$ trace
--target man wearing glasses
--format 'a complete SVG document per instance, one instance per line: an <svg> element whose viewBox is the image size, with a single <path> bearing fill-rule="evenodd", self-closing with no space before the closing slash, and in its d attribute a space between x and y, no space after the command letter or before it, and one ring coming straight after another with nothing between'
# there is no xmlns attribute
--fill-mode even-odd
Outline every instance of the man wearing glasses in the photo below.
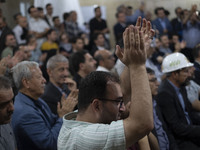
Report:
<svg viewBox="0 0 200 150"><path fill-rule="evenodd" d="M12 150L16 149L15 137L12 129L10 123L12 115L14 110L13 101L14 93L13 95L12 85L11 81L6 77L2 76L0 76L0 149L3 150Z"/></svg>
<svg viewBox="0 0 200 150"><path fill-rule="evenodd" d="M150 89L148 83L148 79L145 66L146 56L146 50L143 33L138 28L131 25L125 30L123 39L124 39L124 48L123 52L119 46L116 47L116 54L119 58L130 70L131 84L131 91L135 94L131 96L130 114L128 118L124 120L119 120L125 107L121 100L123 95L119 83L119 79L107 72L92 72L83 80L79 88L78 112L77 116L73 116L73 114L68 114L64 116L63 126L60 131L58 141L58 150L71 150L75 149L79 150L98 149L105 149L122 150L128 148L151 131L153 127L152 102ZM76 120L70 120L74 118Z"/></svg>

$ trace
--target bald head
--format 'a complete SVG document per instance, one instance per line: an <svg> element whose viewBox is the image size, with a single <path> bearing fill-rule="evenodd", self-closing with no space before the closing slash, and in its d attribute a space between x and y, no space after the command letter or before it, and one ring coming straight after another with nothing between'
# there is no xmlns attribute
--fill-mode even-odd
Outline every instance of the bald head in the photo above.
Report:
<svg viewBox="0 0 200 150"><path fill-rule="evenodd" d="M106 50L99 50L95 52L94 57L96 60L99 66L105 67L106 69L111 70L113 67L115 63L115 59L110 51Z"/></svg>

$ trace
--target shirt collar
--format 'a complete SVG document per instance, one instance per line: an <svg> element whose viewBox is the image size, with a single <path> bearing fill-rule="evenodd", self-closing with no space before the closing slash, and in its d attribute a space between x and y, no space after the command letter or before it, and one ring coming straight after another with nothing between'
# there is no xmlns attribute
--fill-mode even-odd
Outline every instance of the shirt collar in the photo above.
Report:
<svg viewBox="0 0 200 150"><path fill-rule="evenodd" d="M175 90L177 92L181 91L180 90L180 88L176 87L169 79L168 81L172 86Z"/></svg>

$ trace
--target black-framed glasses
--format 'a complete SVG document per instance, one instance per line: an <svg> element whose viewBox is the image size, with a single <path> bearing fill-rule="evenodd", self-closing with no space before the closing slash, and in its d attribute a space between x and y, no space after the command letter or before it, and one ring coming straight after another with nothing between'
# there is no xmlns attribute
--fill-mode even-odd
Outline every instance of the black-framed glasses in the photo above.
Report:
<svg viewBox="0 0 200 150"><path fill-rule="evenodd" d="M101 98L97 98L102 101L107 101L114 102L118 104L119 104L119 108L121 108L124 102L122 98L118 99L113 99Z"/></svg>
<svg viewBox="0 0 200 150"><path fill-rule="evenodd" d="M150 82L156 82L157 80L157 78L153 78L148 81Z"/></svg>

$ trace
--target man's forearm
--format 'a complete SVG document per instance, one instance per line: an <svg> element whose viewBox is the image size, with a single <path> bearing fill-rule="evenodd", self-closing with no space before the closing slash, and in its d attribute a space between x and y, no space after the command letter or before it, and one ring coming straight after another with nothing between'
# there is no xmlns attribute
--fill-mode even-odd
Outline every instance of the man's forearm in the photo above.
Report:
<svg viewBox="0 0 200 150"><path fill-rule="evenodd" d="M136 67L133 66L129 67L130 72L131 86L132 90L131 93L132 93L131 100L130 112L130 116L134 121L144 125L148 124L151 126L153 126L153 119L152 102L152 98L150 89L149 84L148 78L147 76L145 64L140 66Z"/></svg>

